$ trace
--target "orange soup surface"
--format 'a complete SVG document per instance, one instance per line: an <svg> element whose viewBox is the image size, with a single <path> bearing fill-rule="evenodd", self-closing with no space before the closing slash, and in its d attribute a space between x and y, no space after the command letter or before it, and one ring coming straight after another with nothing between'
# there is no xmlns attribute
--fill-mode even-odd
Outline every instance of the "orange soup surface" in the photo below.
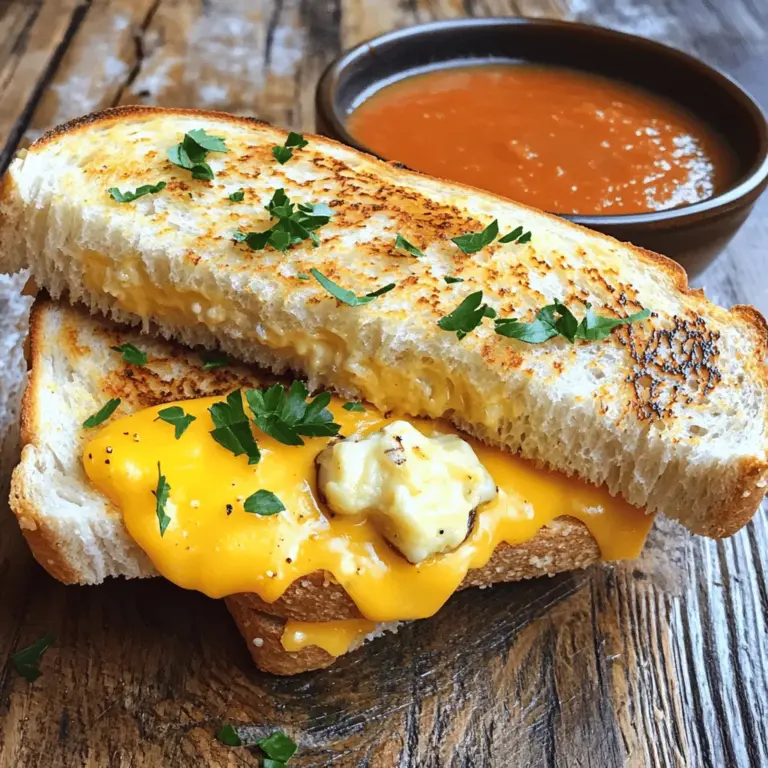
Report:
<svg viewBox="0 0 768 768"><path fill-rule="evenodd" d="M730 182L733 165L729 149L716 134L675 103L627 84L575 70L529 65L500 64L496 65L470 65L417 74L380 89L350 114L347 127L352 135L383 158L400 161L416 170L482 188L535 207L557 213L614 214L656 211L693 203L714 195Z"/></svg>

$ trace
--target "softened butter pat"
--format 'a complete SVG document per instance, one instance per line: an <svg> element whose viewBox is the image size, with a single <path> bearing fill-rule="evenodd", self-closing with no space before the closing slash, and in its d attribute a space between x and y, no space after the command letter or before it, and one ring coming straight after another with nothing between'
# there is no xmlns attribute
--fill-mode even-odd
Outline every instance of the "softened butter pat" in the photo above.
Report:
<svg viewBox="0 0 768 768"><path fill-rule="evenodd" d="M351 437L329 446L317 458L319 487L333 513L347 515L369 515L388 541L412 563L418 563L432 555L456 549L467 536L470 513L480 505L493 499L497 493L495 483L469 444L458 436L446 434L424 435L408 422L397 421L364 437Z"/></svg>

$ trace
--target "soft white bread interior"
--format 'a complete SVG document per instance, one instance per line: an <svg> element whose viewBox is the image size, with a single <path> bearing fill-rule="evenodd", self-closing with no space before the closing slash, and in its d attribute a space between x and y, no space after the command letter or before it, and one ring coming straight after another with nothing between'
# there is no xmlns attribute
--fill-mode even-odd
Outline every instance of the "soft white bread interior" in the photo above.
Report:
<svg viewBox="0 0 768 768"><path fill-rule="evenodd" d="M720 537L734 532L751 518L764 493L768 466L766 451L768 330L761 315L751 307L718 308L688 286L684 271L669 260L483 192L400 169L318 136L281 166L270 151L285 140L286 132L250 119L215 113L124 107L80 119L47 135L12 163L0 192L0 269L26 269L56 297L64 292L93 309L189 343L221 348L244 360L302 372L311 383L416 415L444 416L490 443L607 487L632 503L676 518L695 532ZM499 316L532 319L536 310L560 298L579 316L590 301L599 315L625 316L644 307L654 311L649 321L616 329L605 341L569 343L560 337L535 346L500 337L488 320L461 341L436 323L478 288ZM319 247L305 241L283 254L271 248L256 252L232 239L236 231L265 230L270 218L264 207L278 187L299 203L327 203L334 212L330 222L318 230ZM167 160L167 153L188 131L201 128L224 139L229 152L209 152L214 181L199 181ZM527 245L495 243L472 255L463 255L450 238L486 227L495 218L502 234L520 225L533 234ZM314 267L358 296L393 282L398 287L365 306L350 307L336 301L315 281L300 278ZM116 203L107 193L108 186L131 190L163 180L167 188L129 203ZM397 232L425 252L421 259L394 247ZM227 195L243 188L245 200L233 203ZM446 285L444 276L461 277L463 282Z"/></svg>

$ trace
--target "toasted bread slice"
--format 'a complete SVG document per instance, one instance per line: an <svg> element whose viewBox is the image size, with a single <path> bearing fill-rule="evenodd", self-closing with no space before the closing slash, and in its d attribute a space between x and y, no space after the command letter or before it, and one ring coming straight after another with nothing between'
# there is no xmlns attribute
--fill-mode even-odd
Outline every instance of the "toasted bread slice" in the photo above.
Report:
<svg viewBox="0 0 768 768"><path fill-rule="evenodd" d="M126 532L119 509L91 486L82 467L81 454L86 435L81 423L109 397L121 397L120 414L164 402L207 395L222 394L241 386L262 386L270 377L255 369L236 365L205 371L198 353L92 316L83 308L39 298L32 309L30 337L30 373L22 408L22 457L12 476L11 506L35 558L56 578L66 583L95 584L110 576L143 577L157 575L151 563ZM251 642L256 637L272 638L287 618L305 621L328 621L361 617L344 590L323 572L316 572L294 583L281 599L269 605L254 595L236 595L226 599L259 667L285 675L329 665L335 658L315 647L291 655L270 641L260 648ZM518 546L500 545L486 566L469 572L461 588L534 577L584 567L601 560L598 546L583 524L565 516L542 528L534 538ZM146 366L129 366L112 347L126 342L139 346L150 356Z"/></svg>
<svg viewBox="0 0 768 768"><path fill-rule="evenodd" d="M311 382L369 401L381 409L448 419L481 439L608 488L631 503L675 517L694 532L717 537L734 533L752 517L764 493L768 464L766 449L768 328L754 307L719 308L688 287L684 271L672 261L484 192L410 172L320 137L308 136L308 144L281 166L270 150L286 140L286 132L251 119L216 113L128 106L84 117L50 132L11 164L0 191L0 269L30 269L37 282L57 297L63 293L119 320L141 324L188 343L221 348L243 360L302 372ZM525 343L498 335L488 319L461 341L436 324L478 288L499 316L532 320L537 310L559 298L580 317L588 301L601 316L623 317L644 307L654 311L650 320L616 329L602 341ZM265 230L271 219L264 206L281 187L295 203L329 204L334 216L317 231L317 247L308 239L281 253L270 246L258 252L233 239L236 233ZM195 128L223 138L228 152L208 152L213 181L201 181L168 160L168 151ZM496 218L502 235L520 225L533 234L528 244L497 242L467 256L450 239L485 227ZM309 275L313 268L359 296L394 282L395 289L360 307L340 303ZM129 203L115 203L106 188L129 190L162 181L168 186ZM420 259L394 246L398 232L424 253ZM230 193L243 189L243 202L229 200ZM445 276L464 280L446 285Z"/></svg>

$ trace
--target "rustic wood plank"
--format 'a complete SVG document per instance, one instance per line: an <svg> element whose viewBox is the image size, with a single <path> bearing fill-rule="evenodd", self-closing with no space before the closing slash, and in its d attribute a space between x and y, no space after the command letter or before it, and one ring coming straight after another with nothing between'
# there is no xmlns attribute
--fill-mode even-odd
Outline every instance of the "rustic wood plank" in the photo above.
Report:
<svg viewBox="0 0 768 768"><path fill-rule="evenodd" d="M30 114L85 13L86 5L78 0L44 0L39 3L12 3L3 17L0 27L8 36L0 48L0 171L4 170L24 130Z"/></svg>
<svg viewBox="0 0 768 768"><path fill-rule="evenodd" d="M258 765L254 754L221 746L211 737L223 719L244 723L259 735L281 726L301 743L295 765L437 766L446 765L672 765L768 765L765 722L768 710L768 526L764 510L746 530L721 544L693 538L670 522L657 523L645 552L637 562L459 595L433 620L414 624L321 672L283 681L255 672L222 605L166 584L114 582L97 588L67 588L52 581L31 560L13 519L0 514L0 659L52 628L60 638L44 659L45 674L31 686L0 666L0 766ZM145 103L227 109L303 129L312 127L313 85L324 65L341 49L393 27L452 16L522 13L592 21L663 39L720 64L758 89L768 105L768 5L748 0L721 6L716 1L610 0L412 0L395 4L356 0L207 0L102 0L71 2L0 3L0 143L7 141L5 158L24 129L29 139L58 120L114 103ZM747 300L768 311L767 199L721 258L700 279L712 297L725 305Z"/></svg>

